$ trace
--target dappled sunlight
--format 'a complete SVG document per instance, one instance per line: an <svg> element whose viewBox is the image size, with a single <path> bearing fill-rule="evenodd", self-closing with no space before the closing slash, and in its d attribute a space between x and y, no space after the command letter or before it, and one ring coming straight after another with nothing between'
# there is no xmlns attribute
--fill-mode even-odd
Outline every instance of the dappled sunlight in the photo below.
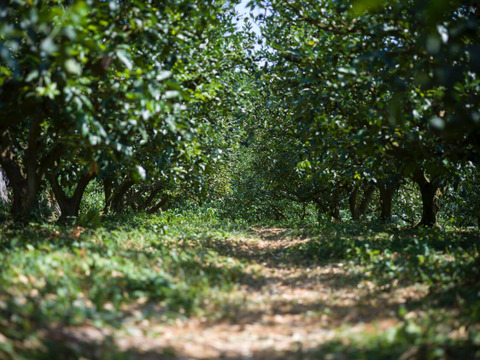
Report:
<svg viewBox="0 0 480 360"><path fill-rule="evenodd" d="M266 359L317 358L324 355L349 354L354 358L361 358L363 347L375 356L394 351L400 355L425 351L408 345L414 336L427 336L430 325L450 343L455 353L469 338L469 334L480 329L463 327L465 317L476 311L477 302L470 300L479 285L469 272L479 270L465 252L444 252L455 244L475 252L477 234L470 232L453 236L447 233L430 234L420 230L399 231L383 228L367 237L355 227L343 223L322 229L255 228L226 231L209 223L181 224L170 227L168 234L158 234L156 220L144 218L144 228L140 230L109 224L108 228L88 229L51 226L32 228L18 234L18 244L27 236L38 235L44 237L31 245L12 249L7 260L16 271L5 275L2 282L10 289L0 296L4 318L0 325L6 336L0 340L25 352L42 348L47 355L53 351L65 358L79 354L95 359L111 355L121 359ZM35 336L12 340L26 329L34 332ZM43 266L45 279L35 277L39 266ZM436 268L444 268L441 274L434 273Z"/></svg>
<svg viewBox="0 0 480 360"><path fill-rule="evenodd" d="M216 250L245 261L256 270L255 275L249 282L241 281L228 296L223 297L221 302L212 305L204 304L209 310L208 314L164 322L153 305L141 304L128 311L131 316L125 316L122 329L114 331L115 344L121 352L133 352L137 358L148 359L153 356L168 353L193 359L240 358L264 359L271 358L290 358L293 351L307 356L322 344L358 334L377 336L400 325L399 312L400 307L419 300L428 294L428 286L417 284L399 286L386 290L356 274L362 269L340 262L303 266L278 259L279 244L296 242L293 238L285 237L286 229L263 229L256 238L241 237L218 241L217 245L227 242L231 245L227 248L208 244ZM65 340L83 342L86 338L95 343L101 333L93 329L79 328L66 331ZM408 316L415 317L416 310L412 310ZM105 338L113 333L102 334Z"/></svg>
<svg viewBox="0 0 480 360"><path fill-rule="evenodd" d="M261 360L480 360L480 2L476 0L62 0L0 0L0 360Z"/></svg>

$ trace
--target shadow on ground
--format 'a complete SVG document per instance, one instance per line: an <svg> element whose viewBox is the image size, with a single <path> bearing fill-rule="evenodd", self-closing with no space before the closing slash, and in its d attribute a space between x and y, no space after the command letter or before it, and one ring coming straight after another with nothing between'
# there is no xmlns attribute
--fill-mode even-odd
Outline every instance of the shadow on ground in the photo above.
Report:
<svg viewBox="0 0 480 360"><path fill-rule="evenodd" d="M316 359L347 360L385 360L390 359L413 360L436 359L454 360L459 359L480 359L480 346L469 339L462 339L437 343L429 341L422 341L422 335L416 338L400 329L393 337L381 337L358 343L347 340L343 341L338 339L328 340L320 345L305 348L300 341L285 350L266 349L252 352L248 355L243 355L241 347L236 354L230 352L218 353L212 356L201 354L197 356L185 356L168 347L144 350L138 349L120 350L111 339L101 342L92 342L65 336L52 339L44 343L46 352L26 353L28 359L53 360L74 360L84 359L101 360L105 359L114 360L183 360L187 359L198 360L243 360L247 359L258 360L312 360Z"/></svg>
<svg viewBox="0 0 480 360"><path fill-rule="evenodd" d="M126 277L129 291L148 291L159 296L151 298L147 304L124 310L118 319L126 321L132 311L143 313L146 325L125 322L121 324L133 328L134 333L117 335L114 330L106 332L89 324L77 327L56 326L38 329L37 333L41 335L34 350L30 350L28 340L18 346L26 359L97 359L101 360L200 359L206 360L223 359L307 359L352 360L399 359L403 360L444 359L479 359L479 348L469 339L461 337L436 340L427 333L428 327L413 333L399 315L400 310L414 312L432 299L428 287L418 287L414 284L404 284L383 289L366 280L364 275L335 260L307 261L294 257L287 251L289 247L308 242L308 237L296 237L295 232L283 229L258 229L251 232L251 238L233 239L208 238L198 240L204 247L222 255L240 260L248 267L258 267L256 272L245 271L241 268L233 272L230 280L238 285L238 291L211 310L218 312L215 317L202 320L197 316L173 325L162 323L161 310L152 305L151 301L161 300L163 281L157 282L154 277L142 280ZM226 270L213 264L205 264L196 262L180 263L180 267L204 272L211 279ZM150 256L142 250L125 250L124 255L133 259L139 256ZM449 299L454 298L451 293L457 289L437 290L433 293L444 294ZM361 334L362 342L356 342L343 334ZM0 355L9 352L0 334ZM458 305L440 301L436 306L440 309ZM122 286L114 281L104 284L111 287ZM177 299L183 299L180 289ZM149 331L156 326L158 333ZM103 251L100 245L96 250Z"/></svg>

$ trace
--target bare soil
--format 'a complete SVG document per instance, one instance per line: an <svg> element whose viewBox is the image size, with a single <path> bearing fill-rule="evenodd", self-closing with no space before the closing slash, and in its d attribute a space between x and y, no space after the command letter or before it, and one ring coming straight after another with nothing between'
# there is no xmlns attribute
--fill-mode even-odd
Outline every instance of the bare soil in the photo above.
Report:
<svg viewBox="0 0 480 360"><path fill-rule="evenodd" d="M123 331L101 331L90 327L72 329L69 336L86 344L93 342L101 343L108 336L112 334L116 348L139 359L306 359L314 357L315 350L321 348L322 344L335 339L348 343L349 339L356 334L376 336L397 325L398 309L402 304L426 296L428 287L416 285L383 289L357 275L359 270L350 264L338 263L326 263L321 265L297 264L289 262L285 254L286 249L296 243L310 240L292 238L285 229L254 229L251 237L238 238L222 245L226 254L249 260L256 277L248 283L238 284L233 292L226 297L221 308L212 307L212 313L167 323L152 315L152 308L147 312L141 307L132 311L137 312L126 324Z"/></svg>

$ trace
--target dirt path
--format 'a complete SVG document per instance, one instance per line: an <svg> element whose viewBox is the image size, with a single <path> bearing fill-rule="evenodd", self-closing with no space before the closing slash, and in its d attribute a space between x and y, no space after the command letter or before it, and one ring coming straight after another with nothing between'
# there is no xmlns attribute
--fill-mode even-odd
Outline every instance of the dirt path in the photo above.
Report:
<svg viewBox="0 0 480 360"><path fill-rule="evenodd" d="M136 321L124 324L126 331L115 333L115 347L140 359L302 359L314 358L322 345L335 339L348 343L348 338L357 334L377 335L396 325L399 306L409 300L424 295L428 289L419 287L408 287L385 291L356 275L352 267L342 263L328 263L320 265L292 264L284 252L292 244L309 240L293 239L284 229L255 229L251 237L237 239L216 245L216 250L231 256L248 260L257 275L248 283L240 285L225 300L224 308L218 310L221 315L216 321L205 317L195 317L166 324L149 316L142 317L141 312L132 317ZM102 334L92 332L83 336L88 340L100 339Z"/></svg>
<svg viewBox="0 0 480 360"><path fill-rule="evenodd" d="M258 280L241 286L226 299L223 318L213 321L203 318L194 318L172 324L156 324L147 319L127 325L129 332L116 337L117 346L125 351L134 349L136 356L143 359L171 358L176 359L276 359L309 358L323 344L334 339L341 339L356 333L375 335L395 325L398 305L422 293L427 289L403 288L388 292L382 291L366 280L360 281L344 263L333 263L311 267L290 264L284 255L284 250L294 242L309 240L292 240L283 229L257 229L254 236L226 244L225 251L233 256L248 258L258 270Z"/></svg>

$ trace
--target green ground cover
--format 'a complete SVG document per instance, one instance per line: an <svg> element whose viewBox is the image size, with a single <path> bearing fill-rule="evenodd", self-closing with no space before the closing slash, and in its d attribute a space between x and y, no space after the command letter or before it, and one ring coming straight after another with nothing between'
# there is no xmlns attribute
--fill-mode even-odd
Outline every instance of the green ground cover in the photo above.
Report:
<svg viewBox="0 0 480 360"><path fill-rule="evenodd" d="M201 304L215 292L215 300L221 301L222 294L232 290L233 285L244 276L244 263L224 256L207 247L208 239L223 239L227 235L223 232L192 221L187 225L182 225L181 219L167 230L164 224L165 218L135 217L128 221L124 218L106 221L104 225L96 229L77 227L66 227L49 224L32 224L27 229L2 227L0 265L1 282L0 305L1 312L0 333L3 334L0 353L6 357L8 353L14 358L23 354L25 341L35 341L42 330L52 331L59 327L80 325L86 322L98 327L109 326L119 327L128 316L129 308L141 303L155 304L159 315L166 319L179 316L188 316L205 310Z"/></svg>
<svg viewBox="0 0 480 360"><path fill-rule="evenodd" d="M480 357L480 244L478 231L406 230L372 224L335 223L307 229L283 229L266 237L243 225L221 222L208 210L201 215L166 213L162 215L107 218L94 227L67 227L46 223L32 224L24 229L10 224L2 226L0 262L0 358L11 359L50 358L103 358L108 359L143 358L141 354L129 349L118 350L115 334L130 327L136 316L167 326L178 320L205 318L207 322L240 322L243 302L248 303L251 293L240 300L234 296L243 286L253 293L262 291L270 282L266 269L295 269L310 281L322 281L311 269L341 265L344 277L331 282L332 299L338 288L350 286L353 294L368 287L368 301L393 296L398 289L425 289L393 305L394 323L385 331L370 334L368 329L350 333L356 322L331 325L337 336L326 342L302 350L304 358L359 359L385 359L395 357L406 359L437 359L476 358ZM73 346L77 341L65 340L65 331L85 326L106 330L109 335L101 340L102 348L93 354L84 346ZM336 310L317 304L309 310L295 310L302 316L319 316ZM275 351L277 358L291 358L297 350ZM349 309L343 309L340 313L354 313L364 305L360 300ZM157 352L175 359L175 349L164 348ZM302 281L293 280L289 285L293 288L301 288ZM374 313L368 321L378 322ZM238 316L231 316L234 308Z"/></svg>

